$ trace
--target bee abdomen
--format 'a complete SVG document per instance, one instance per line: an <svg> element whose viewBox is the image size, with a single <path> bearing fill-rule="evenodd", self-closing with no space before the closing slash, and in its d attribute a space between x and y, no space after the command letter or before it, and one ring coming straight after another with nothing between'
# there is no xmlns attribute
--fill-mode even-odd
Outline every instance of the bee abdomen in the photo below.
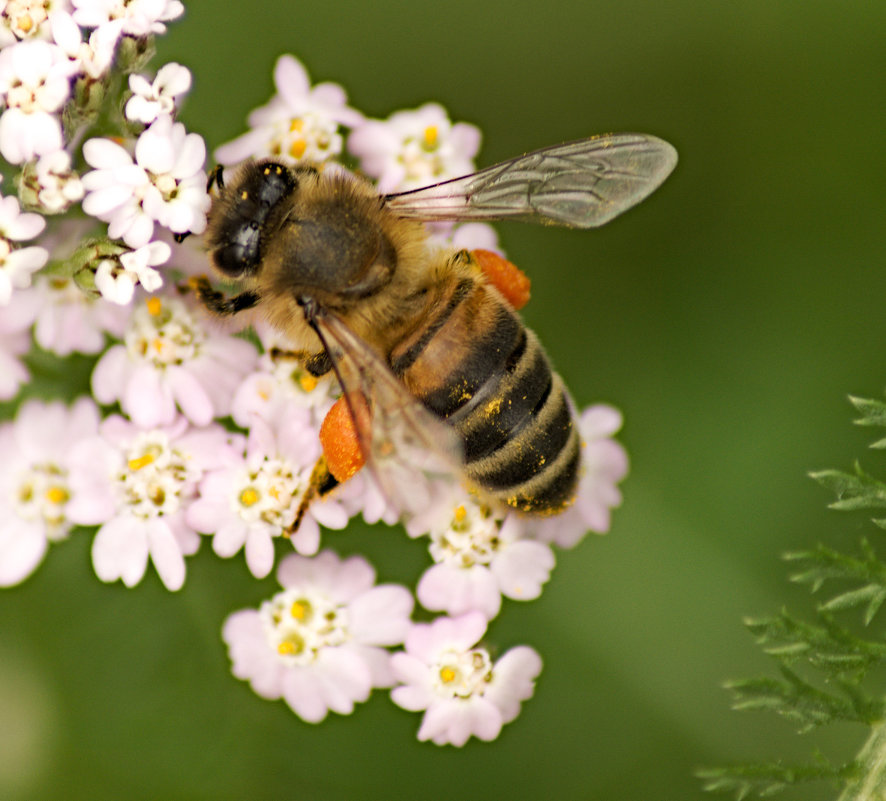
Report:
<svg viewBox="0 0 886 801"><path fill-rule="evenodd" d="M431 410L451 424L463 439L466 477L500 501L529 514L546 514L560 511L573 500L579 467L579 440L562 381L554 372L535 334L527 329L514 312L482 283L474 284L466 291L463 281L457 285L422 334L403 346L391 363L416 396Z"/></svg>

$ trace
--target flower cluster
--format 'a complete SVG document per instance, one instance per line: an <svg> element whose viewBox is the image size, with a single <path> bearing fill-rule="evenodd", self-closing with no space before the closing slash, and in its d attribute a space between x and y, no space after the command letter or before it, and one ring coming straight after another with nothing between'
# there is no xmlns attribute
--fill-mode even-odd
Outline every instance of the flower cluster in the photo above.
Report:
<svg viewBox="0 0 886 801"><path fill-rule="evenodd" d="M471 737L492 740L532 694L542 660L529 646L516 646L495 661L481 641L505 600L526 601L539 597L555 565L555 548L573 548L588 531L606 532L628 461L613 436L622 425L618 411L599 405L581 412L582 462L578 499L566 512L551 518L530 519L473 495L452 477L427 480L420 511L401 506L364 470L329 494L317 492L321 424L340 393L332 374L318 380L278 334L255 321L254 333L243 336L209 320L182 278L205 271L205 256L181 235L203 233L209 208L204 140L176 120L177 108L192 85L189 70L176 63L146 73L149 40L183 12L178 0L10 3L0 21L0 150L19 192L0 197L0 398L18 406L14 419L0 424L0 586L17 585L36 570L52 544L70 536L76 525L92 530L92 563L99 580L136 586L151 566L167 590L179 590L187 578L186 562L208 536L218 557L242 556L257 579L276 571L282 590L257 608L233 613L222 628L235 673L265 699L283 698L300 719L316 723L332 712L348 714L376 688L390 688L394 704L424 714L418 738L461 746ZM454 123L437 103L372 121L348 105L344 89L332 83L313 84L297 59L284 55L275 66L276 95L249 116L249 131L215 151L220 165L269 156L293 163L303 159L359 168L385 194L455 177L473 171L481 133L469 123ZM363 557L342 558L322 546L323 529L342 529L358 514L368 522L403 523L409 537L427 539L428 567L413 589L376 582L375 571ZM90 393L65 402L31 397L26 356L34 347L61 359L75 353L91 356ZM444 247L500 250L494 230L485 224L435 226L433 236ZM436 617L430 624L411 621L415 601ZM86 138L101 120L102 136Z"/></svg>

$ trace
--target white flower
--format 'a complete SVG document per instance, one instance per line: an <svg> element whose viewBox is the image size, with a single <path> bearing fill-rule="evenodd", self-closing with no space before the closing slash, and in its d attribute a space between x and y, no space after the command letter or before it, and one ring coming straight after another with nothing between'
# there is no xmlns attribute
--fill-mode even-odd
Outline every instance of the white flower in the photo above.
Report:
<svg viewBox="0 0 886 801"><path fill-rule="evenodd" d="M310 559L292 554L281 562L277 576L284 590L262 604L261 609L237 611L226 620L223 630L235 677L249 681L255 693L271 701L282 697L294 712L306 722L321 722L330 711L350 715L356 702L366 701L372 688L392 685L388 653L384 647L401 643L409 627L413 598L405 588L395 585L375 585L375 570L361 557L355 556L342 560L329 550Z"/></svg>
<svg viewBox="0 0 886 801"><path fill-rule="evenodd" d="M7 400L14 397L20 386L28 380L31 375L19 358L28 352L32 344L29 329L41 307L40 298L33 290L23 290L13 293L14 301L0 311L0 400Z"/></svg>
<svg viewBox="0 0 886 801"><path fill-rule="evenodd" d="M162 275L152 267L167 262L172 250L166 242L154 241L142 247L122 254L115 259L105 259L100 262L95 274L95 285L105 298L117 304L124 305L129 303L133 296L136 284L140 284L146 292L153 292L161 287L163 283Z"/></svg>
<svg viewBox="0 0 886 801"><path fill-rule="evenodd" d="M44 248L37 246L19 248L14 246L15 242L32 239L42 232L46 224L44 219L36 213L22 213L17 197L0 197L0 306L8 305L13 294L13 289L24 289L31 285L31 275L45 265L49 255Z"/></svg>
<svg viewBox="0 0 886 801"><path fill-rule="evenodd" d="M42 155L35 166L37 200L46 214L60 214L67 210L72 203L80 201L85 193L79 175L71 169L71 158L68 152L63 149Z"/></svg>
<svg viewBox="0 0 886 801"><path fill-rule="evenodd" d="M123 33L135 37L144 37L150 34L164 34L167 27L162 23L174 20L182 15L184 8L180 0L72 0L75 7L73 18L80 25L87 28L99 27L113 20L121 20Z"/></svg>
<svg viewBox="0 0 886 801"><path fill-rule="evenodd" d="M50 22L54 41L65 53L72 62L77 73L81 73L96 81L107 73L112 65L117 45L123 30L123 21L114 20L101 25L90 34L87 41L83 41L81 30L70 13L64 12L56 12L50 15Z"/></svg>
<svg viewBox="0 0 886 801"><path fill-rule="evenodd" d="M206 425L214 418L229 414L232 393L244 375L252 369L257 355L253 345L240 338L206 331L180 300L153 295L134 309L122 344L113 346L101 357L92 374L93 395L100 403L109 404L119 400L123 411L144 428L172 424L178 407L194 425Z"/></svg>
<svg viewBox="0 0 886 801"><path fill-rule="evenodd" d="M348 106L345 92L338 84L324 83L311 87L308 74L303 65L289 54L279 58L275 66L274 77L277 92L268 104L253 111L249 116L250 131L215 150L215 159L225 165L238 163L246 158L267 156L297 161L301 159L321 161L335 157L341 153L343 143L339 125L353 127L362 124L363 118L361 114Z"/></svg>
<svg viewBox="0 0 886 801"><path fill-rule="evenodd" d="M622 445L612 438L622 427L622 416L618 409L602 404L586 408L580 416L578 423L582 444L580 475L575 501L572 506L559 515L526 522L526 527L539 541L553 543L566 548L574 547L587 532L606 533L610 526L611 509L620 506L622 497L617 485L628 473L628 456Z"/></svg>
<svg viewBox="0 0 886 801"><path fill-rule="evenodd" d="M420 741L432 740L437 745L450 744L461 747L472 735L486 741L495 739L503 726L519 714L521 702L531 697L534 691L534 682L541 670L541 658L531 647L521 646L511 649L494 664L486 648L474 647L485 631L487 621L476 611L457 618L439 618L429 624L414 624L405 642L405 651L392 654L391 666L400 685L391 691L392 701L408 711L426 710L417 736Z"/></svg>
<svg viewBox="0 0 886 801"><path fill-rule="evenodd" d="M80 398L70 409L58 401L47 403L32 399L21 405L15 421L0 425L0 452L3 456L0 466L0 587L19 583L29 576L41 561L50 543L67 537L73 522L69 516L75 493L71 485L71 449L79 440L94 435L98 426L98 409L90 398Z"/></svg>
<svg viewBox="0 0 886 801"><path fill-rule="evenodd" d="M430 551L436 563L424 573L417 587L417 596L424 608L456 615L473 610L479 611L489 620L499 613L502 594L515 600L530 600L538 597L554 565L554 556L549 546L533 540L521 538L522 522L512 512L503 517L481 503L458 486L449 486L434 493L432 502L427 510L407 521L407 529L412 536L429 532L431 540Z"/></svg>
<svg viewBox="0 0 886 801"><path fill-rule="evenodd" d="M292 414L276 420L274 429L263 419L255 416L251 423L246 457L220 470L210 472L200 485L200 497L188 510L188 521L196 530L213 535L213 549L220 556L229 558L244 548L248 568L258 579L266 576L274 565L274 538L287 536L309 484L313 467L321 452L316 430L311 426L307 411L302 409L300 415ZM349 515L335 498L312 502L291 539L293 547L304 556L318 552L320 535L318 523L333 529L343 529L347 524Z"/></svg>
<svg viewBox="0 0 886 801"><path fill-rule="evenodd" d="M177 99L190 90L192 80L190 71L185 67L176 63L169 63L160 68L153 82L149 82L144 76L135 74L129 75L129 86L134 95L126 103L125 114L128 119L149 125L161 115L173 116Z"/></svg>
<svg viewBox="0 0 886 801"><path fill-rule="evenodd" d="M368 175L377 179L380 193L409 190L471 173L475 170L473 160L480 148L480 130L474 126L466 123L452 123L443 107L435 103L428 103L415 110L395 112L386 121L370 120L349 135L347 149L360 160L361 169Z"/></svg>
<svg viewBox="0 0 886 801"><path fill-rule="evenodd" d="M53 276L41 274L37 278L33 291L39 296L41 302L34 328L34 338L41 348L62 357L75 353L96 354L105 349L107 332L116 338L122 336L128 317L128 309L105 300L92 298L81 290L70 277L62 276Z"/></svg>
<svg viewBox="0 0 886 801"><path fill-rule="evenodd" d="M138 583L143 576L150 558L166 588L174 591L181 587L185 578L185 556L196 553L201 537L186 524L185 509L195 496L198 483L208 465L223 463L232 448L229 434L219 426L188 431L186 420L180 418L168 427L142 430L117 415L103 421L98 436L79 442L70 455L71 484L77 494L78 506L70 511L70 519L86 525L101 524L92 545L93 566L100 580L110 582L121 579L128 588Z"/></svg>
<svg viewBox="0 0 886 801"><path fill-rule="evenodd" d="M34 157L58 150L63 146L61 123L56 114L69 97L71 76L76 72L76 67L59 47L41 40L29 40L15 44L0 51L0 92L7 107L0 118L0 154L12 164L20 164Z"/></svg>
<svg viewBox="0 0 886 801"><path fill-rule="evenodd" d="M89 214L109 223L108 235L112 238L120 238L131 247L138 248L152 240L155 221L176 233L202 233L206 225L206 216L211 200L206 190L206 179L203 170L205 159L205 144L199 134L187 133L182 123L174 123L170 117L162 116L140 135L135 146L135 159L122 147L109 139L91 139L84 144L83 152L86 160L95 169L83 176L83 184L88 193L83 202L83 209Z"/></svg>
<svg viewBox="0 0 886 801"><path fill-rule="evenodd" d="M31 38L45 38L48 26L48 20L52 12L58 9L65 9L70 7L68 0L9 0L4 3L0 17L0 48L5 48L19 40Z"/></svg>

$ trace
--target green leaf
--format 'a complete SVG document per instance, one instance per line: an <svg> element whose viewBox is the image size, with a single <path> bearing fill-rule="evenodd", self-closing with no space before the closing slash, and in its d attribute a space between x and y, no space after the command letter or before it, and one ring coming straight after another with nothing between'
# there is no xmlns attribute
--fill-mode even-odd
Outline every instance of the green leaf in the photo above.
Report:
<svg viewBox="0 0 886 801"><path fill-rule="evenodd" d="M736 798L740 801L752 794L762 797L771 797L791 785L816 781L829 780L836 783L851 776L855 771L855 765L851 763L839 767L831 764L823 755L816 752L813 763L790 765L779 762L757 763L743 763L717 768L704 768L696 771L696 776L704 781L703 787L706 791L725 793L734 793Z"/></svg>
<svg viewBox="0 0 886 801"><path fill-rule="evenodd" d="M886 508L886 484L868 475L861 469L860 464L855 462L855 475L836 470L828 470L809 473L812 478L835 493L838 500L828 506L833 509L846 510L853 510L867 508Z"/></svg>

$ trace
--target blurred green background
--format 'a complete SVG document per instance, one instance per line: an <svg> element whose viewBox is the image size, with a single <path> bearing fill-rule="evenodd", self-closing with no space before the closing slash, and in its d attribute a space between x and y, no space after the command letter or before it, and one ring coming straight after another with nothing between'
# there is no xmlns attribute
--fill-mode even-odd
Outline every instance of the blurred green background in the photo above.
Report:
<svg viewBox="0 0 886 801"><path fill-rule="evenodd" d="M318 727L300 722L283 703L265 703L232 677L218 632L223 617L272 593L274 583L251 580L241 558L222 563L206 548L190 562L184 590L169 595L153 573L134 591L95 580L84 534L52 548L44 565L24 585L0 594L0 797L30 799L495 799L701 799L696 767L752 757L803 759L817 746L836 760L854 754L865 732L850 727L797 737L790 726L771 717L730 711L723 680L774 671L741 624L743 615L812 608L806 592L787 583L779 554L817 543L851 549L863 533L879 537L866 520L825 510L830 497L805 475L820 467L848 467L857 454L876 473L883 457L863 452L873 432L853 428L847 393L879 398L886 382L886 191L886 4L876 2L645 0L414 2L320 3L259 0L247 5L194 0L158 45L159 60L186 63L196 79L182 118L214 147L244 131L247 112L271 96L273 62L284 51L301 57L314 79L344 84L354 106L377 118L434 99L484 131L481 166L548 144L612 130L650 132L674 142L682 159L673 177L644 204L598 232L584 233L507 224L498 227L507 252L535 281L526 314L581 405L606 400L623 409L632 469L611 533L560 555L558 567L540 602L506 605L490 634L502 648L526 641L542 653L546 665L534 697L496 743L444 749L414 741L419 718L396 708L380 693L348 718L334 716ZM423 547L398 533L357 527L326 542L372 555L383 580L413 580L424 563ZM833 796L825 786L800 794L811 799Z"/></svg>

